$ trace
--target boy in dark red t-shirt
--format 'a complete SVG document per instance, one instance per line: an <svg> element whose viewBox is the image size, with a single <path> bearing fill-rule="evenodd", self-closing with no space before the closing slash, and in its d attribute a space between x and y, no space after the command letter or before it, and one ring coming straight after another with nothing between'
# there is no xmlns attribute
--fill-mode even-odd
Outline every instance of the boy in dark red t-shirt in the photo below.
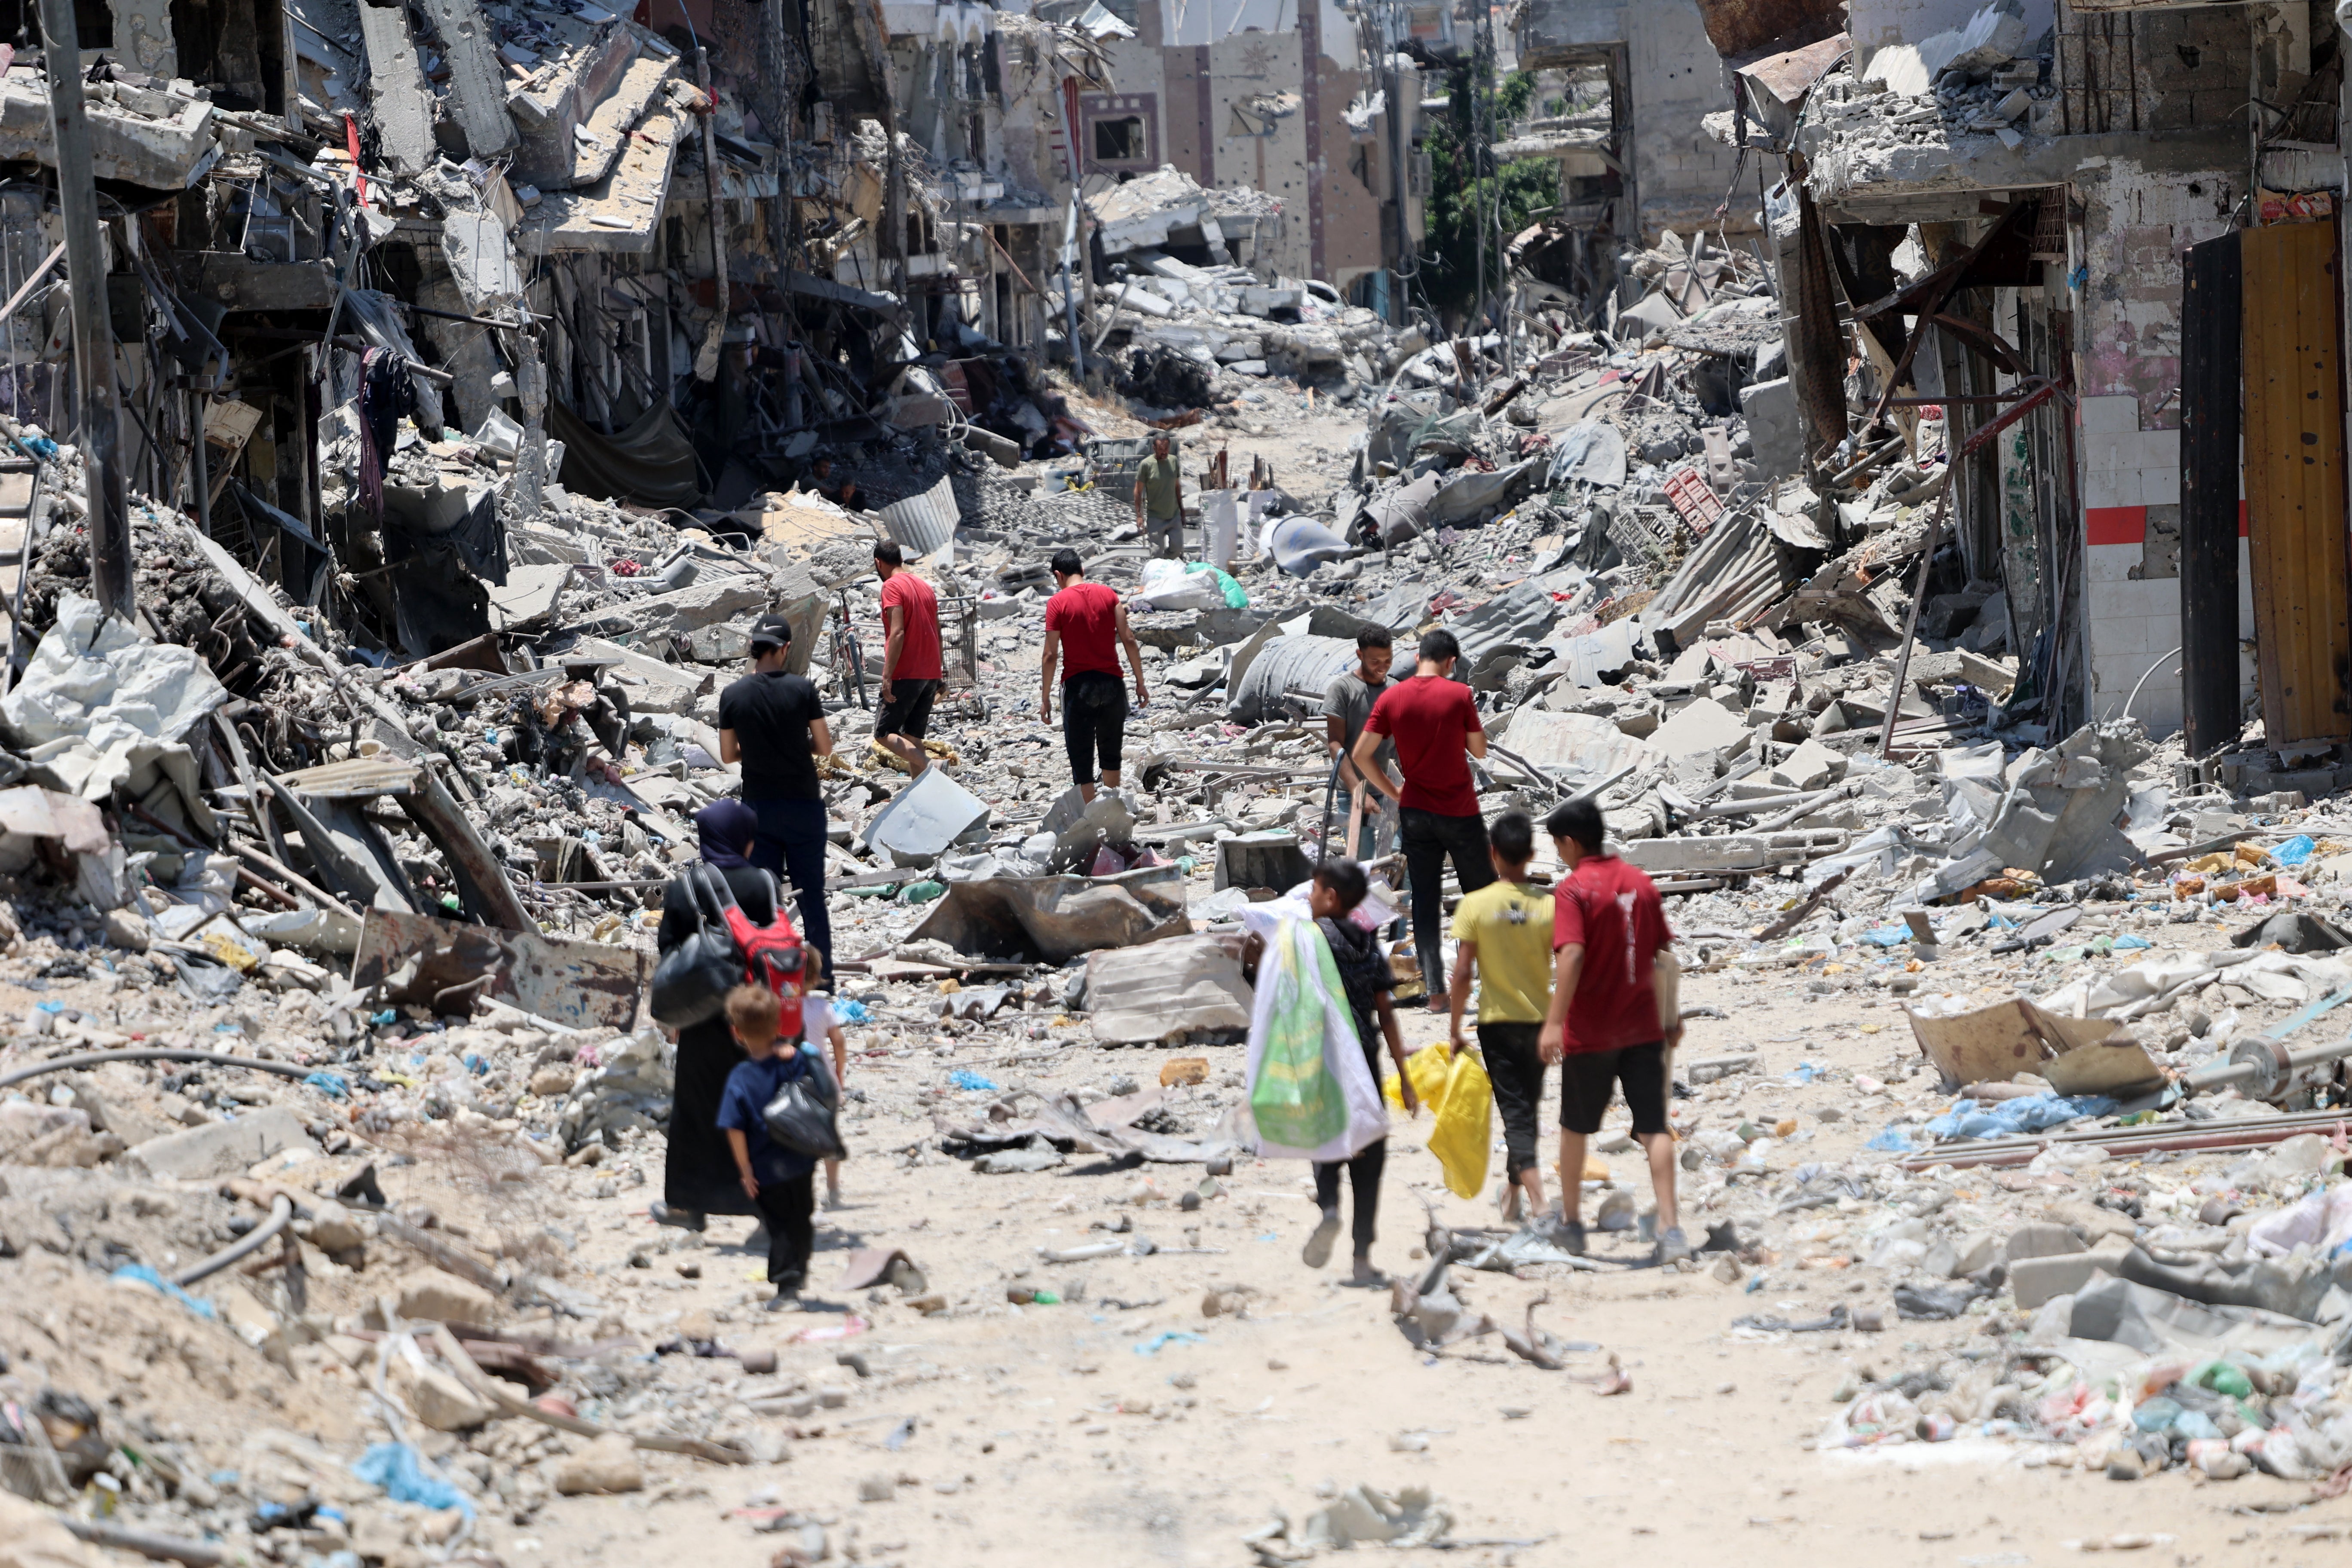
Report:
<svg viewBox="0 0 2352 1568"><path fill-rule="evenodd" d="M1096 798L1097 770L1104 787L1119 788L1124 726L1129 711L1115 650L1123 648L1133 679L1137 707L1148 706L1149 698L1139 646L1117 590L1084 580L1084 564L1075 550L1066 547L1057 552L1049 564L1058 589L1046 604L1041 668L1040 719L1051 723L1057 667L1066 658L1061 683L1064 734L1075 784L1087 803Z"/></svg>
<svg viewBox="0 0 2352 1568"><path fill-rule="evenodd" d="M1432 1012L1448 1012L1442 948L1444 931L1443 874L1449 857L1463 894L1474 892L1496 879L1468 758L1486 755L1486 737L1469 687L1451 679L1460 650L1453 633L1436 628L1420 638L1414 676L1388 685L1375 703L1350 756L1359 775L1397 803L1401 846L1405 858L1416 957ZM1404 781L1400 788L1377 763L1377 755L1383 739L1391 741Z"/></svg>
<svg viewBox="0 0 2352 1568"><path fill-rule="evenodd" d="M880 691L883 701L875 717L874 738L907 765L911 777L919 777L929 763L923 742L930 712L944 677L937 596L929 585L904 565L903 548L893 540L877 542L873 559L881 582L880 606L887 633Z"/></svg>
<svg viewBox="0 0 2352 1568"><path fill-rule="evenodd" d="M1632 1133L1645 1150L1657 1205L1657 1262L1673 1263L1692 1256L1677 1218L1674 1138L1666 1119L1670 1069L1666 1052L1680 1037L1679 1023L1670 1030L1661 1025L1654 976L1658 957L1674 941L1657 890L1644 872L1603 851L1605 829L1598 803L1580 796L1555 808L1546 823L1569 873L1555 889L1555 975L1549 1011L1538 1045L1543 1061L1561 1064L1560 1134L1562 1216L1570 1250L1581 1254L1586 1244L1579 1209L1587 1139L1599 1131L1616 1087L1622 1086L1632 1120Z"/></svg>

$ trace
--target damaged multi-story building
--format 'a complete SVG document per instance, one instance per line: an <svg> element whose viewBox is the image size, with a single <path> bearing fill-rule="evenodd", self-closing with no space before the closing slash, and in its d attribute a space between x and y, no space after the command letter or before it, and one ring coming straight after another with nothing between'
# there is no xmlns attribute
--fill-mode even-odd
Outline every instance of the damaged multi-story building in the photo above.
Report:
<svg viewBox="0 0 2352 1568"><path fill-rule="evenodd" d="M1297 6L1276 0L1245 0L1231 11L1171 0L1134 0L1106 47L1116 89L1077 96L1077 132L1089 192L1170 166L1207 190L1247 190L1270 197L1277 211L1255 226L1236 260L1275 275L1325 282L1360 304L1387 305L1390 278L1411 268L1423 243L1430 176L1422 105L1459 47L1452 7L1396 0L1321 1Z"/></svg>
<svg viewBox="0 0 2352 1568"><path fill-rule="evenodd" d="M574 559L535 530L550 486L647 508L724 510L794 480L810 452L964 418L985 423L1046 348L1084 151L1067 136L1081 104L1114 85L1095 33L972 4L646 1L633 14L579 1L226 0L196 7L122 3L78 8L123 417L122 466L132 490L184 512L299 604L325 607L362 647L414 658L494 626L509 563ZM75 432L43 38L26 6L0 96L0 156L23 171L1 190L0 279L13 297L5 412L69 439ZM1024 395L1002 437L1024 447L1057 438Z"/></svg>
<svg viewBox="0 0 2352 1568"><path fill-rule="evenodd" d="M1790 394L1803 422L1810 475L1835 472L1892 432L1917 443L1920 421L1944 421L1939 444L1951 453L1943 584L1960 584L2022 661L2007 712L2055 732L2127 712L2159 735L2187 726L2192 753L2236 746L2249 717L2285 773L2352 740L2352 622L2347 621L2340 240L2344 39L2329 8L2292 3L2188 7L2033 0L1854 0L1846 7L1703 3L1694 12L1717 49L1709 125L1726 158L1753 161L1729 207L1761 216L1780 279Z"/></svg>

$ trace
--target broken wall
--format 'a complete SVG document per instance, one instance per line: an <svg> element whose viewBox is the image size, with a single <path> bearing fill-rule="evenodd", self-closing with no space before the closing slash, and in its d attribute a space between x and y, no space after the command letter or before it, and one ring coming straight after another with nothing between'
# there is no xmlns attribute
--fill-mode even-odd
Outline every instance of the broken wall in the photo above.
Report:
<svg viewBox="0 0 2352 1568"><path fill-rule="evenodd" d="M1937 34L1962 28L1984 5L1984 0L1853 0L1848 8L1847 33L1853 43L1857 63L1866 68L1877 50L1894 44L1917 44ZM2055 0L2023 0L2022 10L2029 46L2051 29L2055 20Z"/></svg>
<svg viewBox="0 0 2352 1568"><path fill-rule="evenodd" d="M2080 424L2077 435L2084 550L2083 607L2089 670L2086 711L2100 718L2119 716L2136 684L2147 680L2130 711L2158 737L2180 727L2183 698L2178 659L2165 656L2181 644L2179 584L2181 250L2227 231L2244 184L2233 173L2161 173L2121 158L2083 171L2074 188L2084 214L2077 249L2084 269L2084 287L2074 291ZM2240 529L2241 627L2250 634L2253 622L2242 515ZM2242 672L2242 696L2253 690L2251 662Z"/></svg>
<svg viewBox="0 0 2352 1568"><path fill-rule="evenodd" d="M1715 213L1730 185L1738 154L1705 132L1704 117L1733 105L1726 68L1705 29L1700 11L1690 4L1609 5L1580 0L1530 0L1517 36L1523 68L1543 68L1591 59L1596 52L1620 47L1625 51L1629 101L1620 118L1631 125L1631 179L1643 241L1654 242L1662 229L1722 228L1733 235L1759 232L1753 200L1736 192L1719 226Z"/></svg>

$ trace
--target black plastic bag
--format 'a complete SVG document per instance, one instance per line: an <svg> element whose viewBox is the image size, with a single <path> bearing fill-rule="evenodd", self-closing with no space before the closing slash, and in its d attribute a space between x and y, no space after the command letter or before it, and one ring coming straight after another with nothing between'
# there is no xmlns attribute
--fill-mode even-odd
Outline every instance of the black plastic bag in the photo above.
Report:
<svg viewBox="0 0 2352 1568"><path fill-rule="evenodd" d="M679 878L693 899L699 924L693 933L658 959L650 985L650 1012L656 1022L671 1028L685 1028L720 1016L728 991L743 981L744 964L723 913L734 902L732 892L715 870L704 863L688 865Z"/></svg>
<svg viewBox="0 0 2352 1568"><path fill-rule="evenodd" d="M847 1153L839 1135L836 1119L839 1094L828 1065L820 1052L803 1053L809 1070L786 1083L763 1109L762 1117L769 1137L781 1147L799 1156L813 1159L841 1159Z"/></svg>

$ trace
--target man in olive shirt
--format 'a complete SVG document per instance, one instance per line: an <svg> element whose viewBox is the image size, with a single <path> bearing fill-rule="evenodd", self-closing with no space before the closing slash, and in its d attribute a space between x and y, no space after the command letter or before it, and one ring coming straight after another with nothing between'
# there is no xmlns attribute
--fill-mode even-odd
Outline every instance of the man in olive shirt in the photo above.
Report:
<svg viewBox="0 0 2352 1568"><path fill-rule="evenodd" d="M1323 710L1327 722L1327 749L1337 761L1340 777L1334 803L1338 816L1333 833L1343 837L1358 797L1361 798L1364 816L1359 844L1346 847L1350 858L1373 861L1385 855L1395 818L1382 809L1383 796L1357 773L1351 753L1378 698L1390 685L1389 673L1392 659L1392 635L1386 627L1366 624L1357 634L1359 666L1335 678L1327 688ZM1394 758L1393 742L1383 742L1375 756L1379 766L1391 768Z"/></svg>
<svg viewBox="0 0 2352 1568"><path fill-rule="evenodd" d="M1171 439L1164 435L1154 437L1152 455L1139 465L1134 490L1135 512L1138 526L1144 531L1154 555L1182 559L1184 518L1181 503L1180 468L1171 452Z"/></svg>

